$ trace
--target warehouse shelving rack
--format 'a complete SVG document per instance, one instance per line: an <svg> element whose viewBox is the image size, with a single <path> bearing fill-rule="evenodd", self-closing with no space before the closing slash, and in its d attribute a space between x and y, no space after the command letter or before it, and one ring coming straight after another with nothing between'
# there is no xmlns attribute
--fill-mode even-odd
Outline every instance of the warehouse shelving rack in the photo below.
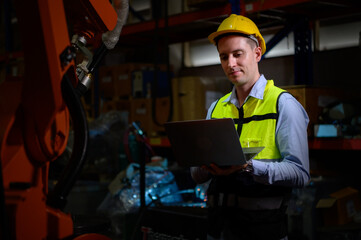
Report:
<svg viewBox="0 0 361 240"><path fill-rule="evenodd" d="M198 10L194 10L162 18L130 24L124 26L117 47L135 47L140 44L148 43L154 41L154 30L157 28L160 38L167 36L168 40L168 44L177 43L194 40L207 37L210 32L215 31L219 23L227 16L231 13L238 13L249 16L260 28L261 32L277 32L276 37L266 44L268 50L295 28L286 26L286 23L295 16L307 16L309 25L318 20L327 19L332 22L335 19L345 19L347 20L356 18L360 19L361 4L360 0L275 0L242 0L236 1L230 0L225 5ZM310 149L338 149L361 150L361 140L357 139L310 139L309 143ZM23 57L22 51L11 52L11 39L10 34L4 34L7 38L5 40L7 48L3 54L0 54L0 63L6 63ZM166 140L155 140L154 145L169 147L169 142ZM306 60L307 54L301 51L301 64ZM2 2L7 10L12 0L6 0ZM300 80L297 84L312 83L312 80ZM309 67L309 63L298 66L301 68ZM4 24L9 24L11 19L4 19ZM5 14L3 18L10 17L10 14ZM5 30L9 31L9 26L5 26ZM14 79L10 75L7 79ZM303 45L297 46L302 49Z"/></svg>
<svg viewBox="0 0 361 240"><path fill-rule="evenodd" d="M306 15L310 21L328 18L335 19L339 17L344 19L356 17L360 18L361 4L358 0L282 0L275 1L273 0L238 0L240 1L229 0L229 2L221 6L186 12L167 17L167 31L169 31L169 43L183 42L206 37L211 31L217 28L219 22L221 22L225 17L231 13L239 13L250 17L259 25L261 30L268 31L282 27L289 18L287 17L298 15ZM160 18L156 24L155 19L138 23L125 25L122 31L118 46L127 46L138 45L153 39L153 35L157 24L160 30L165 30L165 18ZM11 49L11 34L6 34L5 44L7 47L4 54L0 54L0 62L6 60L10 53ZM5 0L3 4L7 9L12 0ZM4 19L5 25L10 24L10 19ZM3 18L10 17L7 13ZM8 32L9 26L5 26Z"/></svg>
<svg viewBox="0 0 361 240"><path fill-rule="evenodd" d="M278 1L268 0L260 1L230 1L222 6L187 12L167 17L167 24L164 19L159 19L157 25L160 31L160 36L168 34L169 39L169 43L176 43L194 40L207 37L209 33L215 31L221 21L231 13L238 13L251 17L260 27L261 31L269 32L270 31L276 32L276 36L267 43L267 49L268 51L287 35L291 31L297 31L296 25L301 22L303 28L307 27L320 19L347 18L360 17L361 7L361 3L356 1L350 1L328 0L324 1L312 0L282 0ZM121 34L119 45L130 47L137 44L145 44L153 40L152 35L156 25L155 20L126 25ZM295 67L296 75L300 75L303 71L299 69L307 69L306 74L308 75L303 75L301 80L296 80L296 84L312 84L312 67L309 59L311 52L310 31L298 31L299 39L308 39L308 42L302 42L296 46L299 50L295 57L299 65ZM357 139L309 139L309 146L310 150L329 149L361 150L361 140ZM156 137L150 139L150 144L156 147L170 147L169 139ZM308 48L308 52L303 50ZM306 18L298 18L301 16Z"/></svg>
<svg viewBox="0 0 361 240"><path fill-rule="evenodd" d="M269 31L269 27L278 27L278 30L288 20L290 16L305 15L311 20L317 20L326 18L351 17L360 13L361 7L361 3L356 0L347 0L343 1L337 0L280 0L276 1L272 0L245 0L235 1L229 0L229 3L219 6L211 8L205 8L168 16L168 22L167 29L170 33L170 43L174 43L188 41L200 38L204 38L208 36L209 32L214 31L222 20L231 13L235 13L250 16L262 30ZM125 44L130 45L146 42L152 37L156 24L155 20L149 20L124 26L119 43L119 45ZM163 18L158 20L158 27L164 30L165 26L165 20ZM172 33L177 33L177 36L172 36ZM182 37L179 35L187 35Z"/></svg>

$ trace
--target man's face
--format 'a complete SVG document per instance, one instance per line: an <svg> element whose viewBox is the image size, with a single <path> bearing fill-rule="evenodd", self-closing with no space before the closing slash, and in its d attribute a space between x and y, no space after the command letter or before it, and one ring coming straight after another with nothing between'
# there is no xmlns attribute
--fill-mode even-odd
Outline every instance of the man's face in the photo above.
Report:
<svg viewBox="0 0 361 240"><path fill-rule="evenodd" d="M228 78L233 84L242 86L246 84L253 85L254 82L259 78L258 63L260 60L262 55L262 51L260 47L257 47L255 43L251 42L252 40L244 37L231 35L221 38L218 42L218 50L222 67L225 73Z"/></svg>

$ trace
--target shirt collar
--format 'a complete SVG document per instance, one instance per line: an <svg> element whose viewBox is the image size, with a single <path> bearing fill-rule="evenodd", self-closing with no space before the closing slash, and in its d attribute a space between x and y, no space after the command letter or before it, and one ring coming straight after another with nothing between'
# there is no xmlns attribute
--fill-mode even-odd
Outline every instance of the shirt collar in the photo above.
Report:
<svg viewBox="0 0 361 240"><path fill-rule="evenodd" d="M263 99L264 92L267 82L263 74L262 74L258 80L256 82L252 88L249 94L246 99L246 102L250 96L258 99ZM236 90L234 86L233 87L232 92L229 96L229 97L224 100L223 102L230 102L236 106L236 107L240 108L241 105L240 104L238 101L236 94Z"/></svg>

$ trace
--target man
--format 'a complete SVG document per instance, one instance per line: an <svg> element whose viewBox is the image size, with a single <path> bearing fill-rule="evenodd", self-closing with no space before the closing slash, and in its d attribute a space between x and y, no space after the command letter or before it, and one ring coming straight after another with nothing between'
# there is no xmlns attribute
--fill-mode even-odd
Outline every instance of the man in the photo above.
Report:
<svg viewBox="0 0 361 240"><path fill-rule="evenodd" d="M209 239L276 239L287 239L287 217L286 213L288 201L293 187L304 187L310 179L309 170L307 127L309 120L306 112L296 99L290 94L275 86L272 80L266 80L264 76L259 73L258 64L266 49L265 42L256 25L249 18L232 14L222 22L217 31L209 36L209 41L217 46L222 67L227 77L234 84L233 91L212 104L208 111L207 119L216 118L233 118L243 147L254 142L259 146L265 147L255 158L244 165L222 168L215 165L198 167L192 167L191 173L194 180L198 183L203 183L211 179L208 190L209 220L209 226L208 233Z"/></svg>

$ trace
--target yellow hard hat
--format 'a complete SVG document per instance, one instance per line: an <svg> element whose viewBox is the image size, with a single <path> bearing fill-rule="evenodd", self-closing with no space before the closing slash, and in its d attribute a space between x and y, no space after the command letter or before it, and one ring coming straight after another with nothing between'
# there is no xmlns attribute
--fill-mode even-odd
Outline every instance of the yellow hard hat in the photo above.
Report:
<svg viewBox="0 0 361 240"><path fill-rule="evenodd" d="M262 54L264 54L266 50L266 45L264 39L261 34L258 28L254 22L248 18L240 15L232 14L222 22L219 27L217 31L209 35L208 38L211 43L216 44L215 39L216 38L221 35L228 33L239 33L244 34L250 36L255 36L258 41L258 43L262 50Z"/></svg>

